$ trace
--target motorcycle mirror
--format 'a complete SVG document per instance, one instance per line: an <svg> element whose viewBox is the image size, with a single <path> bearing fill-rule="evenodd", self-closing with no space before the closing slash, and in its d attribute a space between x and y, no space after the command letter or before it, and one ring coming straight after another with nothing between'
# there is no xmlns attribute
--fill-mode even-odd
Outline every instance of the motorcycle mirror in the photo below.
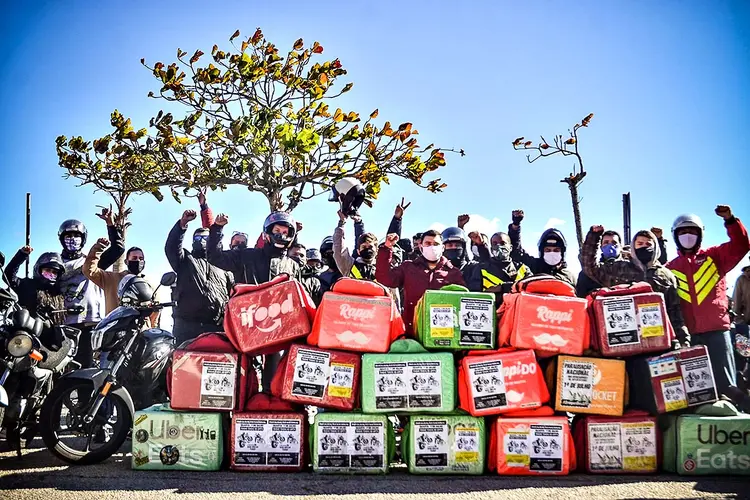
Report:
<svg viewBox="0 0 750 500"><path fill-rule="evenodd" d="M0 252L0 267L3 267L5 264L5 256L3 252Z"/></svg>
<svg viewBox="0 0 750 500"><path fill-rule="evenodd" d="M174 272L168 272L163 275L160 282L161 285L167 287L171 287L175 282L176 284L177 276L175 272Z"/></svg>
<svg viewBox="0 0 750 500"><path fill-rule="evenodd" d="M8 396L6 391L2 385L0 385L0 407L7 407L9 403Z"/></svg>

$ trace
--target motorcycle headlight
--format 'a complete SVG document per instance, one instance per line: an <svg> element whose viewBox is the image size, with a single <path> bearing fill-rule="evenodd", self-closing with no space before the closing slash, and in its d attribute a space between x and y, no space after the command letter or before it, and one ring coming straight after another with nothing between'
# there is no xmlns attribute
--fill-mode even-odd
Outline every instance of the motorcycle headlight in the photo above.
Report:
<svg viewBox="0 0 750 500"><path fill-rule="evenodd" d="M105 333L113 327L115 326L116 322L113 322L106 325L101 328L93 330L91 333L91 346L93 351L98 351L101 349Z"/></svg>
<svg viewBox="0 0 750 500"><path fill-rule="evenodd" d="M33 348L33 339L28 334L20 333L13 337L8 341L7 350L10 355L17 358L20 358L25 356L31 352Z"/></svg>

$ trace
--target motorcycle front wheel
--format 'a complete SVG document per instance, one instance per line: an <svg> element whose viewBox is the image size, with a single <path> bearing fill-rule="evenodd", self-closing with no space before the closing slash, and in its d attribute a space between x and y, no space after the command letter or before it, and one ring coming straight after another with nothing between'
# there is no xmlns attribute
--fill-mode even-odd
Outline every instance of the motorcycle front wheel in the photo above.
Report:
<svg viewBox="0 0 750 500"><path fill-rule="evenodd" d="M84 380L73 380L55 387L44 402L40 414L40 429L43 440L48 449L56 456L67 463L85 465L102 462L119 451L131 428L133 417L125 400L115 393L108 394L92 422L86 425L84 417L96 398L97 394L92 383Z"/></svg>

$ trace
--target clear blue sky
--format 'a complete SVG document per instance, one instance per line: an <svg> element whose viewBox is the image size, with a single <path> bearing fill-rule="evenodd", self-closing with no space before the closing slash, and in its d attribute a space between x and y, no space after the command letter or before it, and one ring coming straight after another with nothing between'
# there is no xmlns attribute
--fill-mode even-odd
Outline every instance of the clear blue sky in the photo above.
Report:
<svg viewBox="0 0 750 500"><path fill-rule="evenodd" d="M139 60L172 62L177 46L190 53L199 48L208 54L213 44L228 48L227 38L238 27L246 37L257 27L284 49L298 37L322 42L327 58L339 57L355 85L343 106L365 113L379 107L381 120L412 121L426 143L466 149L466 158L448 156L449 164L441 174L450 187L444 194L431 195L403 182L394 182L365 215L367 227L382 236L397 201L404 195L413 203L405 218L406 235L438 223L452 225L458 212L476 214L493 227L506 227L512 208L526 209L527 247L553 218L573 242L575 238L569 194L559 179L571 169L568 159L552 159L530 165L510 144L517 135L553 137L590 112L596 113L589 129L582 130L580 140L589 176L582 187L584 227L598 223L621 230L621 193L632 191L634 229L660 226L668 229L678 213L697 212L707 224L707 244L721 243L726 235L712 208L719 203L731 204L737 215L750 221L748 194L750 143L750 4L745 1L408 2L398 6L389 2L297 2L277 1L165 2L12 2L0 20L0 195L4 203L2 249L8 256L24 243L24 192L33 192L32 259L47 250L59 249L56 232L61 220L78 217L89 226L89 244L107 233L93 211L107 198L62 179L53 141L60 134L97 138L109 131L109 114L115 107L134 119L136 127L145 126L161 105L145 96L159 86ZM146 195L135 200L128 244L145 248L147 274L155 276L168 269L162 249L166 234L185 208L197 208L192 199L180 206L167 196L163 204ZM208 198L213 209L231 214L230 228L257 234L268 209L265 200L240 188ZM335 206L322 198L303 205L295 214L307 225L300 240L315 246L336 224ZM575 250L567 258L577 268Z"/></svg>

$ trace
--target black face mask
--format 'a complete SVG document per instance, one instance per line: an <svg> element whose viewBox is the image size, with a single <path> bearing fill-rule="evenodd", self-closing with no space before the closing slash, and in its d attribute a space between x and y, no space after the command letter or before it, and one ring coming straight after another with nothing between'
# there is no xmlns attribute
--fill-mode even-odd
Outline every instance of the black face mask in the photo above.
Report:
<svg viewBox="0 0 750 500"><path fill-rule="evenodd" d="M635 250L635 255L638 260L645 265L650 264L653 259L655 250L654 247L642 247Z"/></svg>
<svg viewBox="0 0 750 500"><path fill-rule="evenodd" d="M327 267L333 270L337 270L337 266L334 258L332 254L324 254L322 257Z"/></svg>
<svg viewBox="0 0 750 500"><path fill-rule="evenodd" d="M444 250L444 256L455 266L459 266L464 256L464 248L457 248L455 249L448 249Z"/></svg>
<svg viewBox="0 0 750 500"><path fill-rule="evenodd" d="M272 233L268 236L270 236L271 244L276 248L281 249L285 249L290 247L293 241L293 239L286 235L279 233Z"/></svg>
<svg viewBox="0 0 750 500"><path fill-rule="evenodd" d="M199 241L194 241L192 247L192 255L197 258L204 258L206 255L207 242L204 240Z"/></svg>
<svg viewBox="0 0 750 500"><path fill-rule="evenodd" d="M137 260L128 260L127 265L128 271L132 274L138 275L142 273L142 272L145 267L145 261Z"/></svg>
<svg viewBox="0 0 750 500"><path fill-rule="evenodd" d="M234 245L234 246L231 247L231 250L240 251L238 250L243 250L247 248L247 243L245 242Z"/></svg>
<svg viewBox="0 0 750 500"><path fill-rule="evenodd" d="M359 252L360 257L361 256L363 260L367 261L371 261L375 255L375 251L372 247L367 247L360 251Z"/></svg>

